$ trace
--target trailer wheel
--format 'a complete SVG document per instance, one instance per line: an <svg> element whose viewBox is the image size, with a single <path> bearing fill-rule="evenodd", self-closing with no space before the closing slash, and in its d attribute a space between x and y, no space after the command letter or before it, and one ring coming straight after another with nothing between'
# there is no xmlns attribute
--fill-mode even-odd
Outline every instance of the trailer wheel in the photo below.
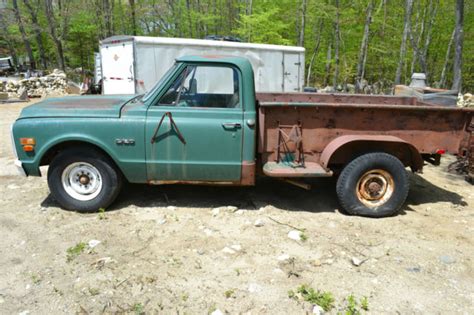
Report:
<svg viewBox="0 0 474 315"><path fill-rule="evenodd" d="M64 151L58 154L51 163L48 170L48 184L52 195L57 202L65 209L83 212L97 211L101 208L106 208L115 200L119 193L122 185L122 176L120 172L109 158L103 154L94 150L77 148Z"/></svg>
<svg viewBox="0 0 474 315"><path fill-rule="evenodd" d="M350 162L343 170L337 182L336 188L339 201L343 209L350 214L378 218L393 215L398 212L405 201L409 190L409 182L407 173L404 166L398 158L386 153L368 153L357 158Z"/></svg>

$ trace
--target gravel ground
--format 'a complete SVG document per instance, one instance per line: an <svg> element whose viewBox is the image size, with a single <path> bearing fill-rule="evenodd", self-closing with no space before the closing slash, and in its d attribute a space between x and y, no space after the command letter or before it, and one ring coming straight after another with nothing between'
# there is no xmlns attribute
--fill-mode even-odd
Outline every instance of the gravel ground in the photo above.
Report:
<svg viewBox="0 0 474 315"><path fill-rule="evenodd" d="M423 175L410 175L411 191L400 215L382 219L369 219L344 215L339 212L333 179L315 180L311 192L277 181L260 179L256 188L127 185L116 203L104 213L84 214L62 210L50 196L45 178L24 178L17 176L12 161L9 127L25 104L2 104L0 108L0 240L0 314L119 313L207 314L216 310L231 314L304 314L312 311L311 303L301 301L300 295L290 299L288 292L305 284L317 290L330 292L334 298L332 314L347 309L349 295L353 295L360 304L360 299L367 296L369 310L362 313L383 314L474 314L474 188L460 176L447 173L447 166L455 157L446 157L440 167L427 166ZM303 241L288 238L289 231L300 231L289 233L303 236Z"/></svg>

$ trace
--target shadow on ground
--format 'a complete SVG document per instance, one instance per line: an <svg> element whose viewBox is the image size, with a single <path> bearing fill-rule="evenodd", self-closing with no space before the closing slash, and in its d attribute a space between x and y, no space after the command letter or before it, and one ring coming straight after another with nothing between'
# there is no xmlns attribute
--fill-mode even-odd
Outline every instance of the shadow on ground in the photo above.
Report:
<svg viewBox="0 0 474 315"><path fill-rule="evenodd" d="M174 206L184 208L211 208L225 206L235 206L241 209L255 210L268 205L281 209L292 211L323 212L334 212L338 207L334 179L322 179L307 181L313 187L308 191L282 181L268 178L259 178L255 187L235 187L213 186L183 185L169 185L155 186L136 184L126 184L116 202L107 210L114 211L131 206L142 207L159 207ZM50 194L42 203L42 207L58 207L57 203Z"/></svg>
<svg viewBox="0 0 474 315"><path fill-rule="evenodd" d="M309 181L312 187L309 191L305 190L282 181L268 178L259 178L255 187L234 187L212 186L182 185L171 185L155 186L136 184L126 184L116 202L107 211L116 211L130 206L143 207L159 207L174 206L182 208L212 208L226 206L235 206L241 209L255 210L268 205L287 211L324 212L335 212L339 207L335 190L336 180L332 178L316 179ZM414 211L410 206L428 203L447 202L457 205L468 205L460 195L437 186L418 175L410 175L410 182L411 188L406 202L399 214L404 215L408 211ZM57 203L50 195L41 203L42 207L58 207Z"/></svg>

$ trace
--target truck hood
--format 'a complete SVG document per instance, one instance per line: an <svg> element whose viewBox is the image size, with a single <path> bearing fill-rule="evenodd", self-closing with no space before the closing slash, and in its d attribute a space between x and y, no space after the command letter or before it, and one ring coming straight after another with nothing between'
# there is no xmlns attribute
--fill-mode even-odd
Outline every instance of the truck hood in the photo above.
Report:
<svg viewBox="0 0 474 315"><path fill-rule="evenodd" d="M112 96L73 96L57 98L50 98L25 108L21 112L19 119L26 118L53 117L84 117L95 118L99 117L108 118L119 118L121 108L130 100L135 96L131 95L114 95Z"/></svg>

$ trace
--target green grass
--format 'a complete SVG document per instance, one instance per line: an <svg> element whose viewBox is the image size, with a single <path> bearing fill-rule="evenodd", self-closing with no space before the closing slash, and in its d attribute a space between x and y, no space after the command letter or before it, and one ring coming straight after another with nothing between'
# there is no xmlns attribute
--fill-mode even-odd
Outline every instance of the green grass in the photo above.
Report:
<svg viewBox="0 0 474 315"><path fill-rule="evenodd" d="M296 289L296 293L292 290L288 291L288 296L293 299L297 299L299 294L304 301L319 305L326 312L330 310L334 307L334 298L331 292L316 290L305 284L303 284Z"/></svg>
<svg viewBox="0 0 474 315"><path fill-rule="evenodd" d="M85 249L87 245L83 242L79 242L74 246L67 249L67 262L71 262L73 260L82 253Z"/></svg>

